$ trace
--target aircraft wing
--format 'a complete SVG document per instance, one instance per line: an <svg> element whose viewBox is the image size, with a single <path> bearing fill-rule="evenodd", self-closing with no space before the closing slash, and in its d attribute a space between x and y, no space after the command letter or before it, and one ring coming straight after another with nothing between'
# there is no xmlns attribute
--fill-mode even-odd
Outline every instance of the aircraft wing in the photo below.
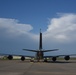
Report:
<svg viewBox="0 0 76 75"><path fill-rule="evenodd" d="M63 55L56 55L48 56L44 56L44 58L48 58L57 57L68 56L76 56L76 54L67 54Z"/></svg>
<svg viewBox="0 0 76 75"><path fill-rule="evenodd" d="M66 54L62 55L56 55L56 57L65 56L76 56L76 54Z"/></svg>
<svg viewBox="0 0 76 75"><path fill-rule="evenodd" d="M43 52L55 51L60 50L58 49L54 49L50 50L43 50Z"/></svg>
<svg viewBox="0 0 76 75"><path fill-rule="evenodd" d="M22 49L26 51L37 52L37 50L33 50L27 49Z"/></svg>
<svg viewBox="0 0 76 75"><path fill-rule="evenodd" d="M0 53L0 56L6 56L10 55L15 56L21 56L34 58L35 56L24 55L20 54L12 54L4 53Z"/></svg>

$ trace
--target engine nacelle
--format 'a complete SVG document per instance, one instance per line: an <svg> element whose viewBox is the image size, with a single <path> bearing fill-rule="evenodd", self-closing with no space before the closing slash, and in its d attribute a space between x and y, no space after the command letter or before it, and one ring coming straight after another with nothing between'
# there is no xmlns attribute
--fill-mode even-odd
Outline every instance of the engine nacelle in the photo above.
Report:
<svg viewBox="0 0 76 75"><path fill-rule="evenodd" d="M23 56L21 56L21 60L24 61L25 59L25 57Z"/></svg>
<svg viewBox="0 0 76 75"><path fill-rule="evenodd" d="M64 58L65 60L69 60L70 58L70 56L65 56Z"/></svg>
<svg viewBox="0 0 76 75"><path fill-rule="evenodd" d="M55 62L57 58L56 57L52 57L52 60Z"/></svg>
<svg viewBox="0 0 76 75"><path fill-rule="evenodd" d="M10 54L7 58L10 60L14 59L13 58L12 54L11 56Z"/></svg>

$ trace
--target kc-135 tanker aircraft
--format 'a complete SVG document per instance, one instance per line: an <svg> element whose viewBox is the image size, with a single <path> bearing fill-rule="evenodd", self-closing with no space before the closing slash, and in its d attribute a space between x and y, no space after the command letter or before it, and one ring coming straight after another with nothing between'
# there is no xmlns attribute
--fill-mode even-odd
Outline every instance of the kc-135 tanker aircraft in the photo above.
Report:
<svg viewBox="0 0 76 75"><path fill-rule="evenodd" d="M70 56L76 55L76 54L65 55L61 55L51 56L52 55L48 56L44 56L44 52L56 51L60 49L45 50L43 50L42 47L42 33L40 28L40 35L39 40L40 38L39 43L39 49L37 50L25 49L22 50L34 52L36 53L36 56L32 56L22 55L10 54L2 54L5 55L9 55L6 57L10 60L14 59L13 58L13 56L21 56L21 60L24 61L25 59L25 57L35 58L37 61L44 60L44 62L47 62L48 61L47 58L52 58L52 62L53 60L55 62L57 59L57 57L64 56L65 61L66 60L69 60L70 58ZM32 61L32 60L31 59L31 61ZM33 59L33 61L34 61L34 60Z"/></svg>

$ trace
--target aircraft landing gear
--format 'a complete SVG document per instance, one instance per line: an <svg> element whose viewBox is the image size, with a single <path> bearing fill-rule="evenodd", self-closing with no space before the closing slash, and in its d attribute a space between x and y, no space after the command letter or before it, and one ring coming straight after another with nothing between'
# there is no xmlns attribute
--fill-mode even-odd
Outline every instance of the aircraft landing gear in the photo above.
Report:
<svg viewBox="0 0 76 75"><path fill-rule="evenodd" d="M46 59L45 57L44 62L47 62L47 58Z"/></svg>

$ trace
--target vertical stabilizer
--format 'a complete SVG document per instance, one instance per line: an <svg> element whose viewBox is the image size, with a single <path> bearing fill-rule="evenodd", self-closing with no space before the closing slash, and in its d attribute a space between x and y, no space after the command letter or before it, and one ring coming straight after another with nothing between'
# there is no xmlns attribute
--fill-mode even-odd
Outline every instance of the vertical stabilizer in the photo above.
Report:
<svg viewBox="0 0 76 75"><path fill-rule="evenodd" d="M42 37L41 28L40 30L40 35L39 46L39 50L43 49L42 48Z"/></svg>

